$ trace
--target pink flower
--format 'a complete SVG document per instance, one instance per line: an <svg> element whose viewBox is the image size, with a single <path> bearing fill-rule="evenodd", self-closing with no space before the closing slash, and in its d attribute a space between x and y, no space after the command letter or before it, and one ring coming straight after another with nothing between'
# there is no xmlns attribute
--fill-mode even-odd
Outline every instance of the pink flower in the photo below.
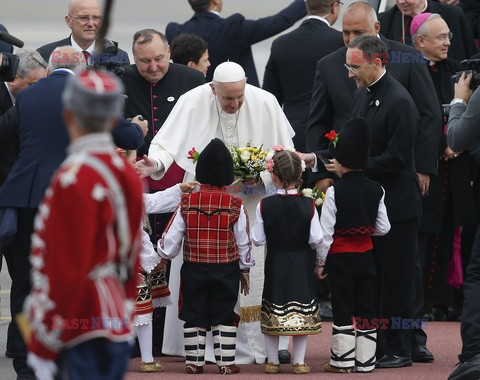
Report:
<svg viewBox="0 0 480 380"><path fill-rule="evenodd" d="M275 146L271 149L275 152L283 151L286 148L282 145L277 145Z"/></svg>
<svg viewBox="0 0 480 380"><path fill-rule="evenodd" d="M265 166L267 170L267 171L272 172L274 167L274 164L273 159L267 159L265 162Z"/></svg>

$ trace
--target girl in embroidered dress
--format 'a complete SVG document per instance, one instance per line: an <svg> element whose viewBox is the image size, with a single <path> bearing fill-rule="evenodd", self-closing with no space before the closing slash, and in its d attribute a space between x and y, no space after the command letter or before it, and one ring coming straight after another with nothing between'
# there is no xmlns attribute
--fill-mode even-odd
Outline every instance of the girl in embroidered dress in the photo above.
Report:
<svg viewBox="0 0 480 380"><path fill-rule="evenodd" d="M257 206L255 224L252 230L252 240L255 245L267 245L267 252L265 262L265 276L262 300L261 319L261 328L264 335L268 360L265 369L266 373L275 374L281 371L278 355L279 336L293 336L293 372L297 374L309 373L310 369L304 361L307 343L307 335L321 333L321 321L315 291L315 277L313 271L315 264L315 251L311 248L316 248L322 238L318 214L313 199L302 196L297 189L301 182L303 163L297 153L280 147L274 147L273 157L266 162L267 169L271 174L272 180L277 189L276 194L263 199Z"/></svg>
<svg viewBox="0 0 480 380"><path fill-rule="evenodd" d="M166 279L165 270L166 264L156 252L150 238L152 231L149 223L148 214L173 212L180 202L182 192L192 192L197 182L177 184L163 191L148 194L144 193L144 203L145 211L143 220L142 241L142 249L140 255L141 272L138 273L137 298L135 305L133 326L135 326L141 354L140 372L159 372L164 370L163 365L154 359L152 353L152 336L153 332L152 319L154 308L165 307L171 303L170 294ZM133 165L135 164L137 155L135 150L125 150L117 147L117 153Z"/></svg>

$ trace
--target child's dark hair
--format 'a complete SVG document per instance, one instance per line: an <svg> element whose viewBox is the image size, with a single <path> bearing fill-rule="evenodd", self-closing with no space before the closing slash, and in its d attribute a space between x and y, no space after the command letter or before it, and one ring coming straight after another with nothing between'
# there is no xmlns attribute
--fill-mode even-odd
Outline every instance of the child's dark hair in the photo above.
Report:
<svg viewBox="0 0 480 380"><path fill-rule="evenodd" d="M284 189L287 189L291 183L295 183L295 187L301 186L302 182L301 175L302 177L302 163L300 158L296 152L285 150L275 152L272 159L274 164L272 173L273 172L282 183Z"/></svg>

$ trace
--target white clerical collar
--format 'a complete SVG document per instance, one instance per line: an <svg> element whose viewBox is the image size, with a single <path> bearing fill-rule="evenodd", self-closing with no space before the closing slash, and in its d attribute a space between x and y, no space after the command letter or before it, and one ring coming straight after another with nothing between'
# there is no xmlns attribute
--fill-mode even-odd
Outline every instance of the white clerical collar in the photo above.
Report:
<svg viewBox="0 0 480 380"><path fill-rule="evenodd" d="M214 10L209 10L209 12L213 13L219 16L220 14L218 11Z"/></svg>
<svg viewBox="0 0 480 380"><path fill-rule="evenodd" d="M12 104L15 105L15 98L11 91L9 86L7 82L4 82L5 85L7 89L7 91L10 97Z"/></svg>
<svg viewBox="0 0 480 380"><path fill-rule="evenodd" d="M367 91L371 92L370 87L372 86L380 80L386 73L386 69L384 68L383 67L383 72L379 78L366 87Z"/></svg>
<svg viewBox="0 0 480 380"><path fill-rule="evenodd" d="M326 23L329 27L331 26L329 22L325 17L321 16L313 15L311 15L306 18L308 19L317 19L322 21Z"/></svg>
<svg viewBox="0 0 480 380"><path fill-rule="evenodd" d="M295 188L285 190L284 188L277 188L276 193L276 194L283 195L290 194L288 195L293 195L298 194L298 190Z"/></svg>

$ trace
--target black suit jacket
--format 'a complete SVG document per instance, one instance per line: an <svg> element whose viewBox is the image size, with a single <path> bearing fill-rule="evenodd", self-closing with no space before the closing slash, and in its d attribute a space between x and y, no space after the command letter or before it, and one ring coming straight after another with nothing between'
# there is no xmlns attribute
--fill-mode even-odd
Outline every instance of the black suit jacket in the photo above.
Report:
<svg viewBox="0 0 480 380"><path fill-rule="evenodd" d="M420 216L422 212L422 206L421 195L413 159L413 149L419 119L419 115L413 100L404 87L387 72L379 81L370 87L371 93L365 88L358 89L354 97L352 107L352 116L366 118L370 128L370 153L364 168L365 174L370 178L380 183L385 188L385 202L390 222L396 222Z"/></svg>
<svg viewBox="0 0 480 380"><path fill-rule="evenodd" d="M425 63L417 61L417 63L399 62L398 58L411 59L421 58L421 54L415 49L409 46L381 37L383 42L388 46L389 60L386 65L388 72L409 92L417 107L420 117L419 126L415 143L415 160L416 172L436 175L437 163L437 150L439 138L438 126L441 121L441 113L436 100L434 87L426 67ZM327 150L329 142L324 135L334 128L338 133L351 115L352 101L356 88L355 82L349 78L345 65L347 47L343 47L325 57L318 62L312 96L310 114L307 126L307 150L328 154ZM322 171L311 177L315 180L327 177L327 172ZM318 165L321 170L323 165Z"/></svg>
<svg viewBox="0 0 480 380"><path fill-rule="evenodd" d="M342 33L330 27L324 22L315 18L309 18L293 31L277 38L272 44L271 53L265 69L263 84L264 89L274 94L295 131L293 139L295 147L298 151L304 152L306 148L306 125L309 115L312 90L317 62L325 56L343 46Z"/></svg>
<svg viewBox="0 0 480 380"><path fill-rule="evenodd" d="M464 15L462 9L456 6L440 3L428 0L428 5L425 12L437 13L441 15L449 27L450 31L454 34L448 53L449 57L459 61L469 58L477 52L473 35L467 20ZM398 41L402 41L402 14L396 5L387 11L379 14L378 18L381 23L380 33L386 37L393 40ZM408 25L405 32L405 43L412 45L410 29ZM410 25L411 17L405 16L405 23Z"/></svg>
<svg viewBox="0 0 480 380"><path fill-rule="evenodd" d="M19 149L18 144L18 129L16 126L16 112L7 89L4 82L0 82L0 185L2 185L15 161Z"/></svg>
<svg viewBox="0 0 480 380"><path fill-rule="evenodd" d="M60 46L71 46L71 36L67 37L67 38L54 42L41 46L37 50L47 63L49 60L49 58L52 52L56 48ZM109 62L116 62L122 65L129 65L130 63L128 53L122 49L118 48L116 55L112 55L106 54L104 56L100 56L101 61L97 60L99 64L106 64Z"/></svg>
<svg viewBox="0 0 480 380"><path fill-rule="evenodd" d="M209 58L211 65L207 72L207 82L212 80L214 70L219 64L228 60L238 63L242 66L248 78L248 83L259 87L259 82L254 63L251 46L256 43L269 38L287 29L306 15L305 0L295 0L287 7L275 15L254 20L247 20L243 15L236 13L226 18L222 18L216 14L208 11L198 12L188 21L182 24L174 23L169 23L166 28L166 37L170 41L181 33L193 33L203 38L209 44Z"/></svg>

